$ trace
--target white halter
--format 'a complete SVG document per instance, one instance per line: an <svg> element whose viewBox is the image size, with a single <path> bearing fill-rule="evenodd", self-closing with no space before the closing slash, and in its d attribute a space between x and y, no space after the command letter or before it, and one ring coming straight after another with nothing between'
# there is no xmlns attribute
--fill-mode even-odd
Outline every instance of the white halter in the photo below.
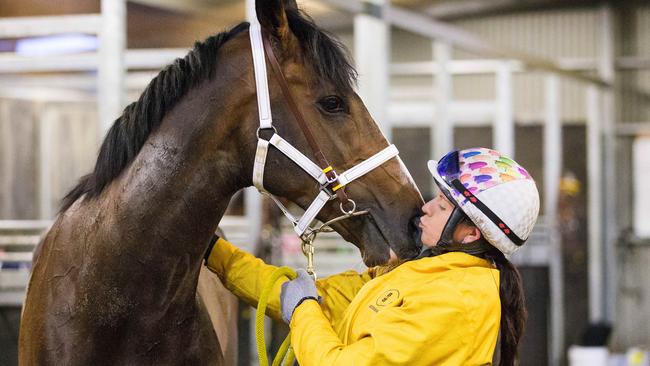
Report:
<svg viewBox="0 0 650 366"><path fill-rule="evenodd" d="M326 187L336 180L331 180L325 175L331 168L322 169L289 143L277 134L277 130L272 126L272 117L270 105L265 55L260 23L254 15L250 25L250 37L254 66L259 116L260 126L257 131L258 142L254 164L253 175L253 183L260 193L270 196L292 223L296 233L302 237L308 229L311 231L310 225L325 204L336 197ZM319 193L300 219L296 219L275 197L265 190L263 183L265 165L269 144L274 146L315 179L321 186ZM332 190L338 190L399 154L397 148L392 144L381 151L357 165L338 175L339 185ZM275 132L268 141L261 138L260 131L264 129L271 129ZM349 200L352 204L352 209L346 210L341 203L340 208L344 215L351 216L357 208L353 200Z"/></svg>

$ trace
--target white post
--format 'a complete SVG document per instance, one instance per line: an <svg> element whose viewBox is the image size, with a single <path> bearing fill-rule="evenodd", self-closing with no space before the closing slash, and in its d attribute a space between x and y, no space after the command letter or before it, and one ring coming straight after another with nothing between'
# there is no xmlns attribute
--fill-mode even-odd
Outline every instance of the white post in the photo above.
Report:
<svg viewBox="0 0 650 366"><path fill-rule="evenodd" d="M382 8L385 0L376 0L364 3L364 12L354 16L354 54L356 66L358 73L358 92L371 115L381 128L386 137L390 140L392 135L392 125L388 118L388 101L390 77L389 71L390 57L390 27L382 18Z"/></svg>
<svg viewBox="0 0 650 366"><path fill-rule="evenodd" d="M258 252L257 248L262 228L262 197L255 187L246 187L243 192L244 204L244 209L249 231L247 246L251 253L256 253Z"/></svg>
<svg viewBox="0 0 650 366"><path fill-rule="evenodd" d="M617 202L616 155L617 151L616 146L615 121L616 117L615 100L613 87L603 91L602 109L603 159L604 204L603 208L604 232L602 244L604 248L604 273L602 297L603 318L610 322L615 321L615 311L617 296L617 266L616 241L618 233L617 212ZM615 80L615 69L614 65L615 53L614 31L612 10L610 5L603 5L600 12L600 41L601 47L598 68L598 74L604 80L613 84Z"/></svg>
<svg viewBox="0 0 650 366"><path fill-rule="evenodd" d="M587 157L588 195L588 253L589 303L589 318L591 322L601 321L604 315L602 306L603 292L603 268L602 223L603 207L602 172L601 168L602 154L601 125L600 94L595 86L588 86L586 99L587 129Z"/></svg>
<svg viewBox="0 0 650 366"><path fill-rule="evenodd" d="M124 57L126 46L126 0L101 0L101 6L102 22L101 26L100 39L98 79L98 108L100 124L98 129L100 142L117 117L121 115L125 100L125 68Z"/></svg>
<svg viewBox="0 0 650 366"><path fill-rule="evenodd" d="M551 337L549 350L551 365L560 365L562 360L564 343L564 308L563 261L561 235L558 230L558 195L562 166L562 130L560 110L560 87L558 75L550 74L545 79L545 95L544 154L544 215L550 233L549 264L550 277Z"/></svg>
<svg viewBox="0 0 650 366"><path fill-rule="evenodd" d="M432 45L433 51L433 57L438 67L435 73L434 88L436 93L435 98L435 119L431 129L431 139L432 159L438 159L453 148L453 141L454 135L453 130L454 126L450 114L453 92L453 81L450 69L450 63L452 56L452 49L449 44L438 41L434 41Z"/></svg>
<svg viewBox="0 0 650 366"><path fill-rule="evenodd" d="M255 4L255 0L246 0L245 2L246 10L245 8L246 15L246 19L250 22L256 14Z"/></svg>
<svg viewBox="0 0 650 366"><path fill-rule="evenodd" d="M512 71L508 61L504 61L499 64L496 74L496 97L497 107L493 130L493 145L495 149L510 157L514 158L514 132L512 82Z"/></svg>

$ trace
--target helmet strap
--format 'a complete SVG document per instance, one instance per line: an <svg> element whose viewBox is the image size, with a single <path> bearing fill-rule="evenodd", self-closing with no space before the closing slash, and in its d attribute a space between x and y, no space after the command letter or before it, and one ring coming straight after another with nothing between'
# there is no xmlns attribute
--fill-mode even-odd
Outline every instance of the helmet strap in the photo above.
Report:
<svg viewBox="0 0 650 366"><path fill-rule="evenodd" d="M453 237L455 231L457 227L464 219L466 217L464 213L458 206L454 205L454 208L445 225L443 229L439 240L436 246L444 246L458 244L463 244L455 242Z"/></svg>
<svg viewBox="0 0 650 366"><path fill-rule="evenodd" d="M423 246L420 253L417 257L418 258L426 257L431 256L431 252L432 250L436 251L441 248L455 247L459 247L465 244L461 243L455 242L453 237L456 228L463 220L466 217L464 213L458 206L454 205L454 208L445 225L443 229L440 237L436 245L432 248L427 247ZM442 253L438 253L437 255Z"/></svg>

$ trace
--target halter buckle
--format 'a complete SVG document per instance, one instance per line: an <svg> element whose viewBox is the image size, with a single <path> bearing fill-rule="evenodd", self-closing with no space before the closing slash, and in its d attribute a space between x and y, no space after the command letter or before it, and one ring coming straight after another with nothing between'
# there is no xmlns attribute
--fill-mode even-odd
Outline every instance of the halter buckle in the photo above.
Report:
<svg viewBox="0 0 650 366"><path fill-rule="evenodd" d="M332 178L328 177L327 173L324 173L326 178L326 183L322 185L327 186L328 186L332 184L337 181L338 181L338 175L334 169L330 170L332 174Z"/></svg>
<svg viewBox="0 0 650 366"><path fill-rule="evenodd" d="M326 175L327 180L326 182L322 184L318 183L319 190L324 192L328 194L329 198L328 199L329 201L333 200L337 198L336 192L331 189L330 187L334 181L335 182L338 178L338 177L334 171L334 178L332 179L328 179Z"/></svg>

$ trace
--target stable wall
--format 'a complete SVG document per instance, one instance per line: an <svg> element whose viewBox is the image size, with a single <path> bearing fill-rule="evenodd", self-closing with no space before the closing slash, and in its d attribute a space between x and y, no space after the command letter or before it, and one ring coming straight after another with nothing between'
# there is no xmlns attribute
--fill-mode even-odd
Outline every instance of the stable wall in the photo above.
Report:
<svg viewBox="0 0 650 366"><path fill-rule="evenodd" d="M97 117L94 103L72 103L38 102L10 99L0 99L0 219L25 219L52 218L58 209L60 200L82 175L87 174L92 169L98 149L97 127Z"/></svg>

